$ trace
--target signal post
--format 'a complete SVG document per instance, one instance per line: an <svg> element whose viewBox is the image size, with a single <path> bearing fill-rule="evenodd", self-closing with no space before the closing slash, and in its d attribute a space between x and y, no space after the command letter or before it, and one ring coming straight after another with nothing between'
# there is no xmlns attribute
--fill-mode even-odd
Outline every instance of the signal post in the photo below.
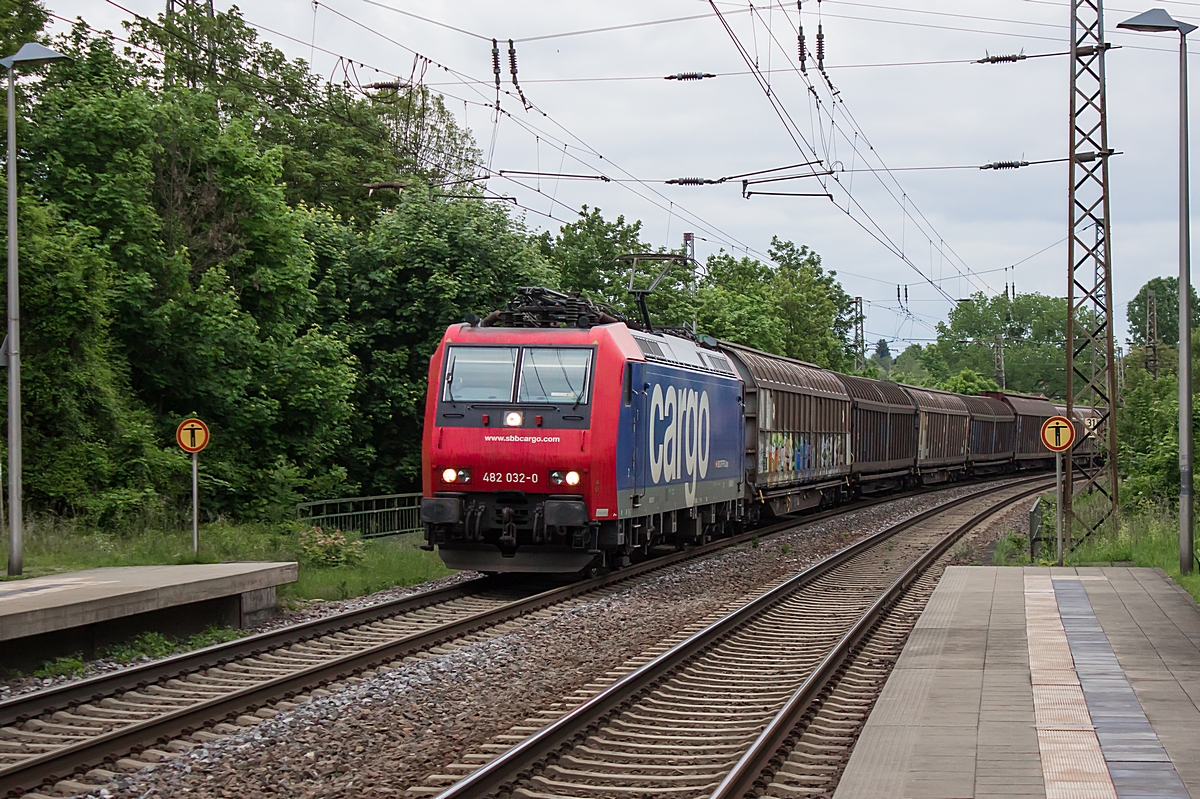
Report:
<svg viewBox="0 0 1200 799"><path fill-rule="evenodd" d="M208 445L210 438L210 431L205 423L197 418L189 418L180 423L176 432L177 444L186 452L191 453L192 463L192 478L193 500L192 504L193 518L193 554L198 556L198 454Z"/></svg>
<svg viewBox="0 0 1200 799"><path fill-rule="evenodd" d="M1057 566L1063 566L1063 543L1064 539L1063 522L1064 514L1063 503L1066 492L1063 482L1063 452L1069 450L1074 444L1076 433L1074 424L1064 416L1054 416L1047 419L1043 424L1040 431L1040 437L1043 444L1047 449L1055 453L1056 459L1056 523L1057 545Z"/></svg>

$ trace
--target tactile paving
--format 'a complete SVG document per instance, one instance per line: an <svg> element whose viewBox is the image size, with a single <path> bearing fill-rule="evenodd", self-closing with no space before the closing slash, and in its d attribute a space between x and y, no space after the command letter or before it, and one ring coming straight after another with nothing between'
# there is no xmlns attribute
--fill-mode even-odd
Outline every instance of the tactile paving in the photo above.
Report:
<svg viewBox="0 0 1200 799"><path fill-rule="evenodd" d="M1047 799L1119 799L1107 767L1096 733L1091 727L1091 719L1083 692L1080 685L1067 683L1065 671L1073 665L1070 647L1059 610L1053 582L1049 575L1025 574L1025 606L1036 726ZM1053 672L1054 684L1047 684L1040 679L1042 671Z"/></svg>

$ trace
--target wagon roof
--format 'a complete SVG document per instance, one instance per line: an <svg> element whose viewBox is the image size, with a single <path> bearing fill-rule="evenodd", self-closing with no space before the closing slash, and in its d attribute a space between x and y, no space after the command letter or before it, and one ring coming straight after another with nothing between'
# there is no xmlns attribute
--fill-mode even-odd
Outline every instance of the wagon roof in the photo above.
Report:
<svg viewBox="0 0 1200 799"><path fill-rule="evenodd" d="M1057 411L1049 399L1043 396L1037 396L989 392L987 396L1001 399L1019 415L1047 418L1056 415Z"/></svg>
<svg viewBox="0 0 1200 799"><path fill-rule="evenodd" d="M968 415L968 409L961 395L946 391L905 385L902 389L910 395L921 410L942 412L952 415Z"/></svg>
<svg viewBox="0 0 1200 799"><path fill-rule="evenodd" d="M1001 401L992 397L980 396L963 396L962 399L970 411L973 417L993 421L1012 421L1015 417L1013 411Z"/></svg>
<svg viewBox="0 0 1200 799"><path fill-rule="evenodd" d="M845 389L834 373L813 364L767 353L745 346L722 341L718 343L721 350L743 364L756 384L777 387L800 389L802 393L809 393L836 397L848 401L849 397Z"/></svg>
<svg viewBox="0 0 1200 799"><path fill-rule="evenodd" d="M877 404L898 407L911 413L914 408L913 400L898 383L842 374L837 374L838 378L845 386L849 394L856 399Z"/></svg>

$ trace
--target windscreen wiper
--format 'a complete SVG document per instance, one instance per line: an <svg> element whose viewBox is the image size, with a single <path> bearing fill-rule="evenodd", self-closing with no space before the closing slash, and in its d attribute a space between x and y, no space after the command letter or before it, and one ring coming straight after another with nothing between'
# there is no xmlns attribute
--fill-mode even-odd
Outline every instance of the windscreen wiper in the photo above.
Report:
<svg viewBox="0 0 1200 799"><path fill-rule="evenodd" d="M590 356L585 366L582 386L580 391L573 406L573 410L577 409L578 405L581 404L587 391L588 385L588 378L590 370L591 360Z"/></svg>

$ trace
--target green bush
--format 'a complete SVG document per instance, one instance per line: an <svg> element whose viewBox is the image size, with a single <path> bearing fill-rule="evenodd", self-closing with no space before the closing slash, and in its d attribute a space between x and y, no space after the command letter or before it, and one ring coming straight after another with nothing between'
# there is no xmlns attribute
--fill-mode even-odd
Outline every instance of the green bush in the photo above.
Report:
<svg viewBox="0 0 1200 799"><path fill-rule="evenodd" d="M299 533L299 557L302 563L309 566L328 567L349 566L361 563L365 555L365 543L360 540L349 540L341 530L335 530L327 532L317 525Z"/></svg>

